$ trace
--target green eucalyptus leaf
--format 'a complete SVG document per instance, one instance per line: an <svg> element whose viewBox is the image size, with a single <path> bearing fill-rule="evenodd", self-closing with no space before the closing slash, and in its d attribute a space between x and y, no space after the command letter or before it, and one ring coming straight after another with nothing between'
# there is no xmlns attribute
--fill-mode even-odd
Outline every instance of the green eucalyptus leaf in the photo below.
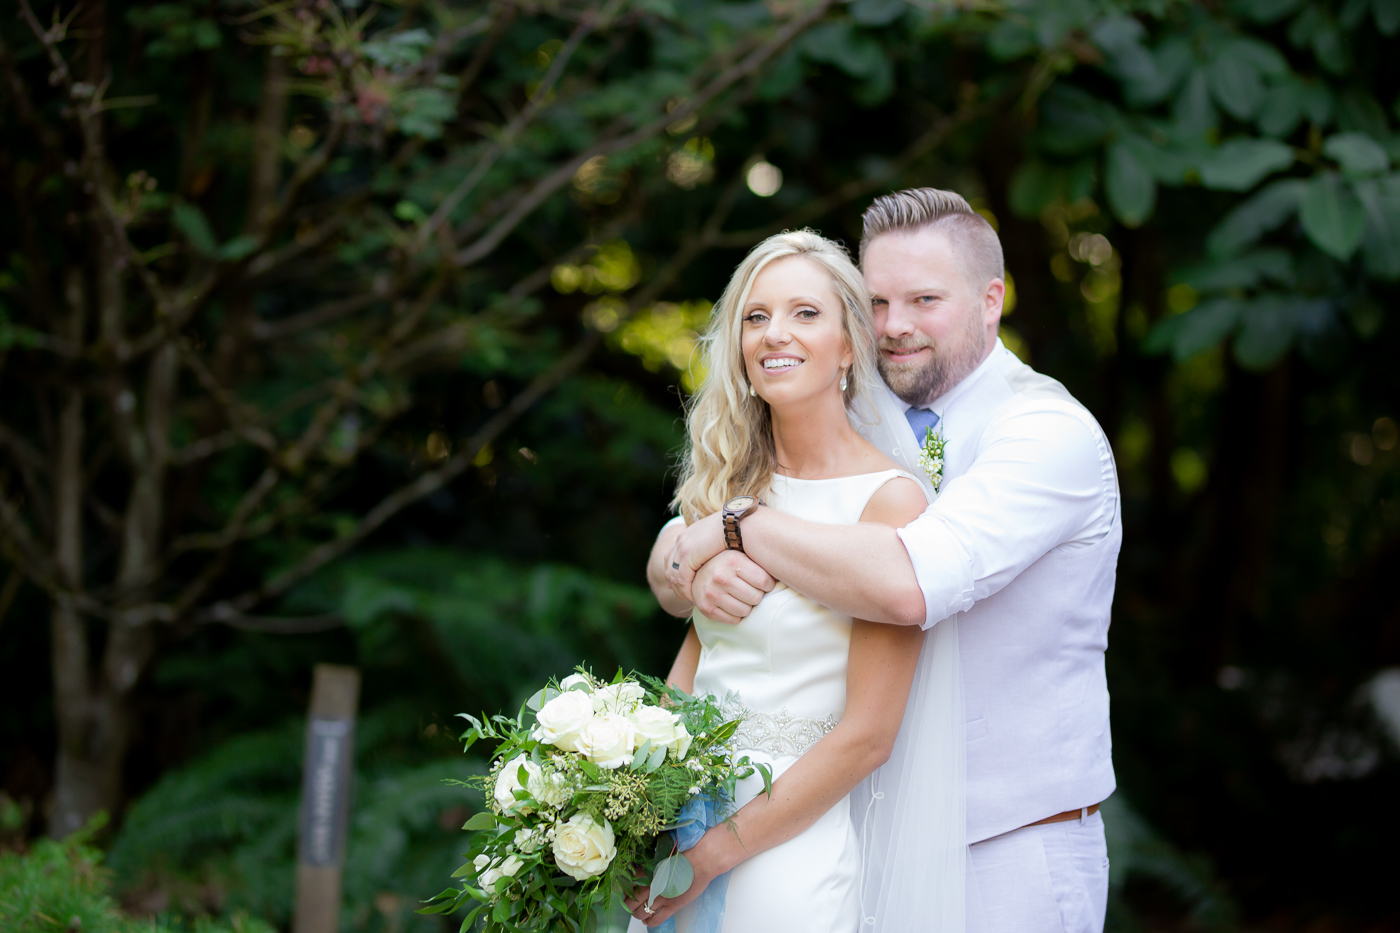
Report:
<svg viewBox="0 0 1400 933"><path fill-rule="evenodd" d="M532 695L526 702L526 707L532 711L537 713L543 706L551 700L560 695L561 691L553 687L546 686Z"/></svg>
<svg viewBox="0 0 1400 933"><path fill-rule="evenodd" d="M1303 179L1285 179L1272 183L1231 211L1212 231L1206 242L1208 252L1216 256L1228 255L1254 243L1264 234L1277 227L1294 214L1309 184Z"/></svg>
<svg viewBox="0 0 1400 933"><path fill-rule="evenodd" d="M667 746L658 746L652 750L647 760L646 767L646 771L650 772L655 770L663 764L666 758L667 750Z"/></svg>
<svg viewBox="0 0 1400 933"><path fill-rule="evenodd" d="M647 906L652 907L658 897L676 897L686 892L694 881L694 870L685 854L678 853L657 862L651 882Z"/></svg>
<svg viewBox="0 0 1400 933"><path fill-rule="evenodd" d="M1312 242L1325 252L1340 260L1345 260L1352 255L1360 244L1365 224L1365 212L1357 196L1337 173L1325 172L1310 180L1299 205L1299 216L1304 231Z"/></svg>
<svg viewBox="0 0 1400 933"><path fill-rule="evenodd" d="M1337 161L1346 173L1362 176L1384 173L1389 167L1389 158L1384 148L1370 136L1357 132L1336 134L1327 138L1323 146L1324 154Z"/></svg>
<svg viewBox="0 0 1400 933"><path fill-rule="evenodd" d="M1238 138L1227 141L1209 154L1198 166L1204 187L1220 190L1243 191L1251 189L1264 178L1293 164L1294 154L1291 147L1276 140Z"/></svg>
<svg viewBox="0 0 1400 933"><path fill-rule="evenodd" d="M497 819L495 815L488 811L482 811L473 815L463 824L462 829L468 831L477 831L493 829L497 824Z"/></svg>
<svg viewBox="0 0 1400 933"><path fill-rule="evenodd" d="M638 748L630 765L630 770L635 771L640 770L646 762L649 755L652 749L652 743L650 739L646 739Z"/></svg>
<svg viewBox="0 0 1400 933"><path fill-rule="evenodd" d="M1117 217L1128 227L1138 226L1150 217L1155 205L1156 183L1152 176L1136 157L1129 145L1119 141L1109 147L1105 156L1105 172L1104 187L1109 206Z"/></svg>

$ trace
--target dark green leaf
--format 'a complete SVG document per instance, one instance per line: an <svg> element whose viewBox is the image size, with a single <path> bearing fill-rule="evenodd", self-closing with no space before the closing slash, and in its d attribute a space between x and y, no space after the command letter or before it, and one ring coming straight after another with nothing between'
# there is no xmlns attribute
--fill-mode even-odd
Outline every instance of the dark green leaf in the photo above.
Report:
<svg viewBox="0 0 1400 933"><path fill-rule="evenodd" d="M1354 189L1365 210L1366 225L1363 237L1362 251L1367 272L1380 278L1391 280L1400 279L1400 176L1391 176L1384 180L1369 179L1357 182Z"/></svg>
<svg viewBox="0 0 1400 933"><path fill-rule="evenodd" d="M1400 0L1373 0L1374 19L1379 30L1386 36L1393 36L1400 28Z"/></svg>
<svg viewBox="0 0 1400 933"><path fill-rule="evenodd" d="M1283 18L1298 8L1306 0L1238 0L1233 6L1247 17L1257 22L1264 23L1271 23Z"/></svg>
<svg viewBox="0 0 1400 933"><path fill-rule="evenodd" d="M1206 292L1255 287L1266 281L1292 286L1294 279L1293 259L1286 250L1275 248L1264 248L1240 255L1209 261L1183 271L1176 279L1201 292Z"/></svg>
<svg viewBox="0 0 1400 933"><path fill-rule="evenodd" d="M1143 352L1150 354L1170 352L1175 360L1182 361L1219 344L1229 336L1238 324L1240 313L1240 304L1232 299L1223 298L1207 301L1185 313L1166 318L1150 330L1143 343Z"/></svg>
<svg viewBox="0 0 1400 933"><path fill-rule="evenodd" d="M1225 142L1208 156L1199 166L1202 182L1206 187L1221 190L1244 191L1252 188L1264 178L1293 164L1294 156L1292 148L1276 140L1236 138Z"/></svg>
<svg viewBox="0 0 1400 933"><path fill-rule="evenodd" d="M909 9L904 0L854 0L849 7L851 18L859 24L869 26L886 26L899 18Z"/></svg>
<svg viewBox="0 0 1400 933"><path fill-rule="evenodd" d="M183 200L175 202L171 209L173 222L194 249L201 254L209 255L215 251L217 244L214 234L203 212L196 206Z"/></svg>
<svg viewBox="0 0 1400 933"><path fill-rule="evenodd" d="M1203 132L1215 127L1218 121L1218 115L1211 100L1210 83L1205 69L1197 67L1191 73L1178 95L1173 107L1173 119L1186 131L1196 133Z"/></svg>
<svg viewBox="0 0 1400 933"><path fill-rule="evenodd" d="M1335 75L1344 75L1351 67L1351 60L1346 39L1335 23L1328 21L1312 36L1312 45L1314 53L1323 68Z"/></svg>
<svg viewBox="0 0 1400 933"><path fill-rule="evenodd" d="M1108 134L1115 116L1111 108L1083 91L1064 84L1055 84L1042 98L1040 105L1040 126L1037 136L1044 148L1053 153L1069 155L1083 152L1098 145Z"/></svg>
<svg viewBox="0 0 1400 933"><path fill-rule="evenodd" d="M1389 169L1389 159L1385 149L1370 136L1358 132L1335 134L1327 139L1323 146L1323 153L1337 161L1346 172L1353 175L1377 175Z"/></svg>
<svg viewBox="0 0 1400 933"><path fill-rule="evenodd" d="M1242 308L1241 325L1233 346L1235 358L1243 368L1258 371L1272 367L1290 348L1298 336L1319 331L1332 321L1331 302L1291 295L1271 295L1260 297Z"/></svg>
<svg viewBox="0 0 1400 933"><path fill-rule="evenodd" d="M1008 199L1012 210L1022 217L1036 217L1055 201L1060 192L1059 176L1054 169L1039 160L1029 160L1019 165L1008 186Z"/></svg>
<svg viewBox="0 0 1400 933"><path fill-rule="evenodd" d="M1151 53L1152 66L1150 75L1139 77L1132 75L1123 75L1125 97L1133 106L1148 106L1157 104L1172 94L1191 70L1194 60L1194 55L1190 41L1180 36L1171 36Z"/></svg>
<svg viewBox="0 0 1400 933"><path fill-rule="evenodd" d="M1130 147L1121 141L1110 146L1105 155L1105 193L1110 207L1118 218L1126 225L1132 227L1140 225L1151 215L1155 204L1156 182L1134 155Z"/></svg>
<svg viewBox="0 0 1400 933"><path fill-rule="evenodd" d="M1360 202L1352 190L1337 173L1326 172L1309 181L1299 206L1299 214L1304 232L1320 249L1340 260L1348 259L1360 244L1365 224L1365 214Z"/></svg>
<svg viewBox="0 0 1400 933"><path fill-rule="evenodd" d="M227 261L236 261L249 255L258 246L258 237L250 234L245 234L234 238L218 247L215 253L217 258Z"/></svg>
<svg viewBox="0 0 1400 933"><path fill-rule="evenodd" d="M1295 82L1283 82L1272 86L1269 90L1257 119L1257 124L1262 132L1270 136L1285 137L1291 134L1303 117L1303 105L1301 88Z"/></svg>
<svg viewBox="0 0 1400 933"><path fill-rule="evenodd" d="M1254 243L1265 233L1277 227L1295 213L1307 187L1307 182L1300 179L1286 179L1272 183L1231 211L1216 227L1207 239L1207 250L1215 256L1228 255Z"/></svg>
<svg viewBox="0 0 1400 933"><path fill-rule="evenodd" d="M483 811L475 814L468 819L464 824L462 829L468 831L475 831L488 830L494 828L498 822L495 815L488 811Z"/></svg>
<svg viewBox="0 0 1400 933"><path fill-rule="evenodd" d="M1227 52L1212 60L1208 67L1208 74L1210 89L1216 101L1230 114L1241 120L1250 119L1258 112L1265 99L1265 87L1256 65L1247 58Z"/></svg>

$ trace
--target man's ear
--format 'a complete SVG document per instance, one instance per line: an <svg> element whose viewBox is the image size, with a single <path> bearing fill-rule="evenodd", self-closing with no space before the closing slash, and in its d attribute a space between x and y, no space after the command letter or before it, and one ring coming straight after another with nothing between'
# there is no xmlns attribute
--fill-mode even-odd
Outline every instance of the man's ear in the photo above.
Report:
<svg viewBox="0 0 1400 933"><path fill-rule="evenodd" d="M1002 315L1006 292L1006 286L1004 280L1000 278L995 278L990 281L985 289L983 298L985 319L989 325L995 325L1000 319Z"/></svg>

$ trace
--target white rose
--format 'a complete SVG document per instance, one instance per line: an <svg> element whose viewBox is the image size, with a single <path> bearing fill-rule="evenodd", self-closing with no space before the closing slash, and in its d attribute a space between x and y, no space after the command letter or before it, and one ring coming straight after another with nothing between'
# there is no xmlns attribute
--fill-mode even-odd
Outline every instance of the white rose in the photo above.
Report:
<svg viewBox="0 0 1400 933"><path fill-rule="evenodd" d="M683 722L677 721L675 729L675 739L668 746L675 760L684 759L690 747L692 738Z"/></svg>
<svg viewBox="0 0 1400 933"><path fill-rule="evenodd" d="M593 689L592 683L588 677L579 673L575 673L564 678L559 684L559 690L566 692L571 690L577 686L584 686L590 694Z"/></svg>
<svg viewBox="0 0 1400 933"><path fill-rule="evenodd" d="M639 707L628 716L635 728L635 736L634 740L636 747L640 747L645 741L650 740L653 747L670 746L677 738L677 727L680 723L677 715L656 706L643 705Z"/></svg>
<svg viewBox="0 0 1400 933"><path fill-rule="evenodd" d="M523 865L522 861L514 855L508 855L503 861L493 864L486 854L481 854L475 858L473 864L478 873L478 880L482 888L489 891L494 889L496 881L503 877L513 877Z"/></svg>
<svg viewBox="0 0 1400 933"><path fill-rule="evenodd" d="M527 777L527 783L541 775L541 769L524 755L519 755L505 764L498 773L493 795L496 802L503 812L517 806L515 791L526 788L519 778L520 767L524 767ZM530 808L524 807L521 812L528 812Z"/></svg>
<svg viewBox="0 0 1400 933"><path fill-rule="evenodd" d="M609 823L605 819L601 824L585 813L577 813L566 822L558 827L552 849L556 861L561 871L580 881L599 875L606 870L616 855L614 833Z"/></svg>
<svg viewBox="0 0 1400 933"><path fill-rule="evenodd" d="M631 762L635 749L634 742L635 728L628 719L615 713L605 713L596 717L579 732L576 741L576 751L602 768L615 769Z"/></svg>
<svg viewBox="0 0 1400 933"><path fill-rule="evenodd" d="M592 696L593 709L597 712L609 711L620 712L630 712L645 696L645 690L637 683L625 681L620 683L604 686L597 689Z"/></svg>
<svg viewBox="0 0 1400 933"><path fill-rule="evenodd" d="M577 751L575 744L579 732L593 719L593 704L588 694L577 691L567 691L555 697L541 707L536 716L538 725L532 737L566 751Z"/></svg>

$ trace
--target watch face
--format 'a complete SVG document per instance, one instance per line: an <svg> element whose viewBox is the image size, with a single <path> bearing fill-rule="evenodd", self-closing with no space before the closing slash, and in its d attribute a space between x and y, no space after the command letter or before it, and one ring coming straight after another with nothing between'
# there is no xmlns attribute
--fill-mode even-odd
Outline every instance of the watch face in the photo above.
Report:
<svg viewBox="0 0 1400 933"><path fill-rule="evenodd" d="M733 512L742 512L752 507L755 503L755 497L747 495L741 495L733 498L726 503L725 510Z"/></svg>

